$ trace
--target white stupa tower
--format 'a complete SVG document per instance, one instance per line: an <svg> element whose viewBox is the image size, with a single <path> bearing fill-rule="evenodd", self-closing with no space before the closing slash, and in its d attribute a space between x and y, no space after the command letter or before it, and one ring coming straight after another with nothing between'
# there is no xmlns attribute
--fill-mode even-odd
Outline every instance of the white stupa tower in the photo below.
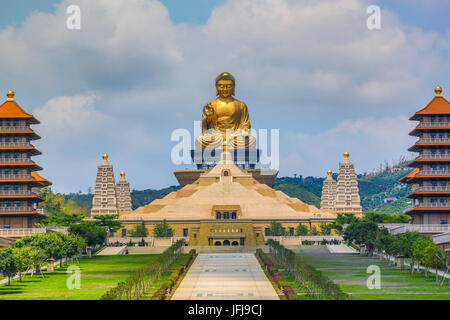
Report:
<svg viewBox="0 0 450 320"><path fill-rule="evenodd" d="M132 203L131 199L130 186L128 181L126 181L125 176L125 172L120 173L121 177L119 181L116 186L117 200L118 211L132 211Z"/></svg>
<svg viewBox="0 0 450 320"><path fill-rule="evenodd" d="M113 166L108 163L108 155L104 153L102 164L98 168L95 186L91 212L91 216L100 215L118 215L117 199L116 194L116 188L113 169Z"/></svg>
<svg viewBox="0 0 450 320"><path fill-rule="evenodd" d="M353 163L349 161L349 153L345 151L344 155L344 159L339 165L339 171L337 180L335 201L334 205L335 213L352 213L358 216L362 216L362 208L360 202L359 190L358 185L357 179Z"/></svg>
<svg viewBox="0 0 450 320"><path fill-rule="evenodd" d="M330 209L334 210L334 206L336 190L336 186L337 182L332 177L332 172L333 171L329 170L327 172L327 176L323 183L323 185L321 199L320 209Z"/></svg>

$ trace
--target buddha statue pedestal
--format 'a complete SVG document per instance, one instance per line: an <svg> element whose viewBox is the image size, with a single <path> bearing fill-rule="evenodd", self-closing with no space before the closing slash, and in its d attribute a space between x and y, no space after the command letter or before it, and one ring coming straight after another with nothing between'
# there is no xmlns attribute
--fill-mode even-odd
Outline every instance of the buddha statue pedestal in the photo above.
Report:
<svg viewBox="0 0 450 320"><path fill-rule="evenodd" d="M196 165L198 169L211 169L220 161L223 149L207 149L201 149L191 150L191 157L193 161ZM232 159L235 164L242 169L254 169L260 158L260 149L252 148L246 149L228 149L227 151L232 155Z"/></svg>

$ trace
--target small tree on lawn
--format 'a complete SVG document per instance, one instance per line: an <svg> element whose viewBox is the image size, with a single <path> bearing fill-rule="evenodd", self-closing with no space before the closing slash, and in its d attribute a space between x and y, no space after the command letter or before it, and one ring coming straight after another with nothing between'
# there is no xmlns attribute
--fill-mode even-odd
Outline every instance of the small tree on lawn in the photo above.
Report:
<svg viewBox="0 0 450 320"><path fill-rule="evenodd" d="M309 232L309 235L314 236L315 236L319 235L319 231L317 230L316 226L312 226Z"/></svg>
<svg viewBox="0 0 450 320"><path fill-rule="evenodd" d="M129 236L132 237L140 237L144 238L148 236L148 230L144 224L138 224L140 225L136 225L133 229L129 230Z"/></svg>
<svg viewBox="0 0 450 320"><path fill-rule="evenodd" d="M425 265L430 268L433 267L435 268L436 276L436 282L438 282L438 269L441 264L441 260L439 258L439 253L438 253L440 249L435 243L430 244L425 248L424 255Z"/></svg>
<svg viewBox="0 0 450 320"><path fill-rule="evenodd" d="M84 238L88 246L95 247L96 245L100 245L104 243L107 237L107 233L105 228L101 227L90 221L83 221L79 224L72 225L69 229L69 233L79 235Z"/></svg>
<svg viewBox="0 0 450 320"><path fill-rule="evenodd" d="M11 248L1 248L0 251L0 273L1 273L8 278L8 286L10 285L10 281L13 276L17 273L17 266L16 266L12 250Z"/></svg>
<svg viewBox="0 0 450 320"><path fill-rule="evenodd" d="M96 224L101 226L107 228L109 234L115 232L121 228L123 228L123 224L119 221L116 219L118 219L118 215L100 215L98 216L94 216L94 219L98 220L94 222L96 223Z"/></svg>
<svg viewBox="0 0 450 320"><path fill-rule="evenodd" d="M22 280L22 273L26 271L31 267L33 266L31 258L31 251L34 250L30 247L25 247L21 248L13 248L12 251L14 262L16 266L17 270L19 274L19 282L23 281Z"/></svg>
<svg viewBox="0 0 450 320"><path fill-rule="evenodd" d="M284 236L285 234L285 229L283 229L282 224L278 222L274 221L272 221L269 228L268 233L269 236Z"/></svg>
<svg viewBox="0 0 450 320"><path fill-rule="evenodd" d="M304 225L300 223L296 228L295 233L296 236L306 236L308 233L308 228Z"/></svg>
<svg viewBox="0 0 450 320"><path fill-rule="evenodd" d="M330 224L322 223L320 225L320 233L323 235L330 235L331 233L331 227L328 225Z"/></svg>
<svg viewBox="0 0 450 320"><path fill-rule="evenodd" d="M164 219L163 222L156 224L153 231L155 237L172 237L173 235L173 231Z"/></svg>

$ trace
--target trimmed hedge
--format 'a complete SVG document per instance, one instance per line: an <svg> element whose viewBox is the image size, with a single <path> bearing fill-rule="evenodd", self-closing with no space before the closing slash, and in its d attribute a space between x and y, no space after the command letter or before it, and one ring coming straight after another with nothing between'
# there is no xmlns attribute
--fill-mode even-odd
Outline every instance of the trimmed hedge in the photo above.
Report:
<svg viewBox="0 0 450 320"><path fill-rule="evenodd" d="M139 269L126 280L117 284L117 286L109 290L102 296L101 300L120 300L124 299L129 300L135 300L145 295L147 291L151 286L163 273L167 271L169 267L180 255L184 244L184 239L178 241L170 247L165 250L156 262L152 262Z"/></svg>
<svg viewBox="0 0 450 320"><path fill-rule="evenodd" d="M173 287L180 277L185 271L187 267L195 257L196 252L193 248L188 254L188 255L184 257L179 266L173 269L172 273L169 277L153 295L150 300L163 300L166 296L167 293L171 291Z"/></svg>

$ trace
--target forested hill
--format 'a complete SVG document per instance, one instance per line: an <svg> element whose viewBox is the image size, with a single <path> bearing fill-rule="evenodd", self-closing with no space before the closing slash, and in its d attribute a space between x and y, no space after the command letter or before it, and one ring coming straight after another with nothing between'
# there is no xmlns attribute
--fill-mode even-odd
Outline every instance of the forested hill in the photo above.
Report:
<svg viewBox="0 0 450 320"><path fill-rule="evenodd" d="M410 191L410 186L397 181L402 177L411 171L411 169L403 168L398 168L394 169L388 169L377 173L361 175L357 177L362 206L364 211L371 210L376 210L385 213L401 213L403 208L407 206L408 201L405 197ZM292 197L296 197L305 202L320 207L321 192L324 178L306 177L299 176L295 178L287 177L277 178L274 183L274 188L282 191ZM384 204L384 198L398 198L398 200L390 204ZM337 180L337 174L333 174L333 178Z"/></svg>
<svg viewBox="0 0 450 320"><path fill-rule="evenodd" d="M404 196L410 192L410 186L399 182L398 179L412 170L403 165L393 169L391 168L381 170L377 173L358 175L358 181L361 199L361 203L364 211L371 210L375 210L381 213L401 213L403 209L410 201ZM274 182L273 188L282 191L291 197L295 197L307 203L320 207L320 201L322 186L324 178L297 176L299 177L283 177L277 178ZM157 190L150 189L144 190L132 190L132 197L133 209L149 203L155 199L161 198L173 191L179 190L179 186L171 186L166 188ZM74 193L65 195L66 201L71 200L75 201L80 207L90 209L93 195L91 194ZM384 198L396 197L398 200L389 204L384 204ZM337 173L332 176L337 179Z"/></svg>

